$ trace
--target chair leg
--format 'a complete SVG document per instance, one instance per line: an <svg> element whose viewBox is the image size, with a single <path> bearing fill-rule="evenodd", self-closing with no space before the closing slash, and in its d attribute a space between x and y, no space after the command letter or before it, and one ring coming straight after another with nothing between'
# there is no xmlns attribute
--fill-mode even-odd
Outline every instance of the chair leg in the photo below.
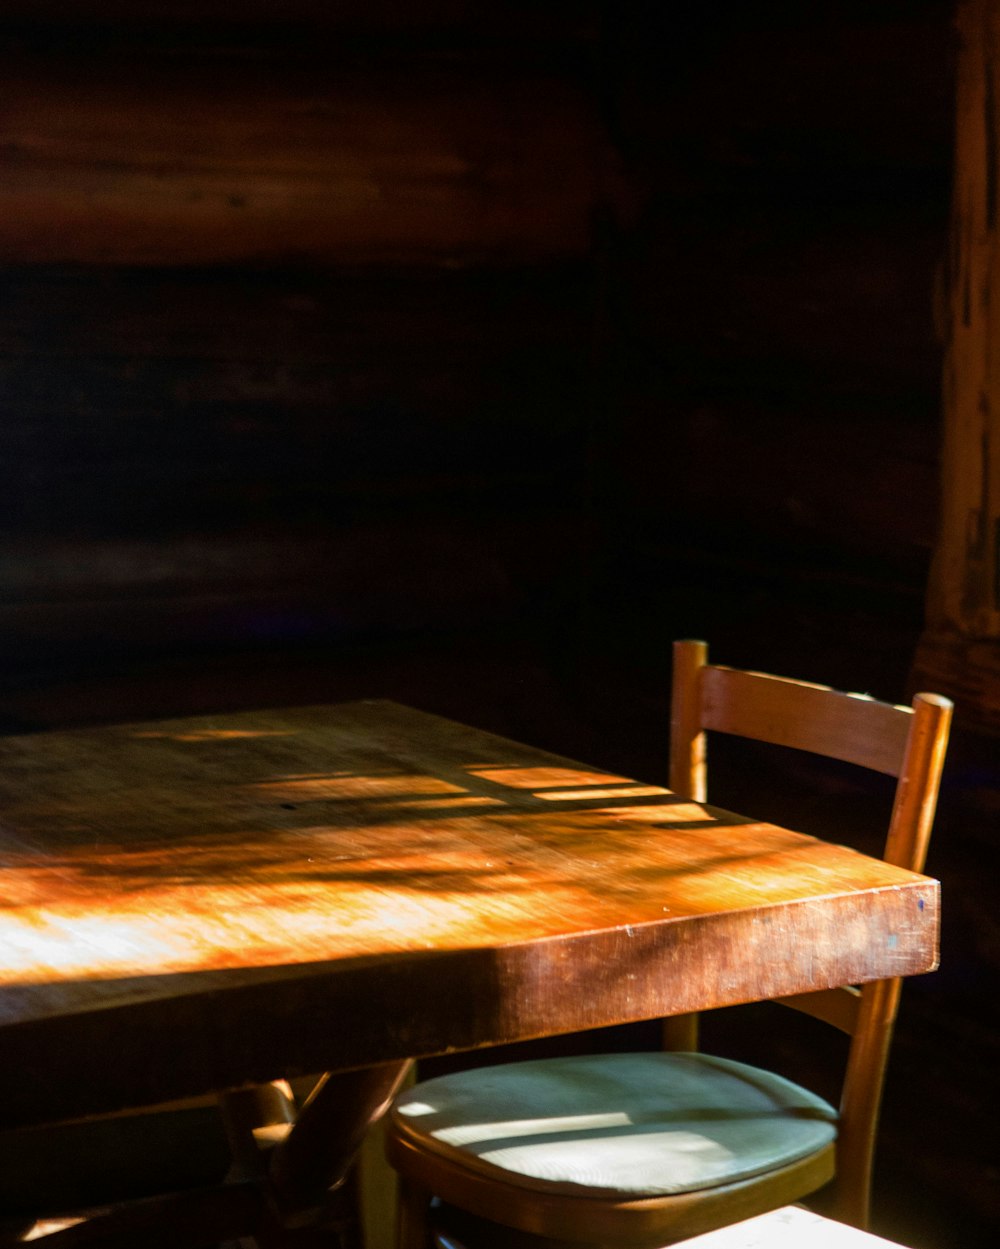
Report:
<svg viewBox="0 0 1000 1249"><path fill-rule="evenodd" d="M396 1249L431 1249L429 1210L432 1197L431 1193L404 1177L400 1177L397 1222L397 1240Z"/></svg>

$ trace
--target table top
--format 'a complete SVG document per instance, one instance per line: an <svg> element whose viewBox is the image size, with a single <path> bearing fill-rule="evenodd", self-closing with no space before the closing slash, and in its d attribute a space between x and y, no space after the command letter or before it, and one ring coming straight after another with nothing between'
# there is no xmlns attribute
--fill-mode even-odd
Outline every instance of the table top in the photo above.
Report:
<svg viewBox="0 0 1000 1249"><path fill-rule="evenodd" d="M929 970L937 963L938 883L838 846L680 799L666 790L594 769L390 702L368 701L13 737L0 741L0 1102L7 1123L99 1111L300 1073L461 1049Z"/></svg>

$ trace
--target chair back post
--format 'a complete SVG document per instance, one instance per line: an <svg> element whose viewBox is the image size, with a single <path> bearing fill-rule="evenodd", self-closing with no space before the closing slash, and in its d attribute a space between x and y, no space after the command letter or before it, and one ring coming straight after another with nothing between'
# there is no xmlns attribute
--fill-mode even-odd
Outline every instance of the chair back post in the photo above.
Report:
<svg viewBox="0 0 1000 1249"><path fill-rule="evenodd" d="M884 855L887 862L918 872L923 871L936 807L953 708L952 701L940 695L919 693L912 699L913 718L898 776L898 783Z"/></svg>
<svg viewBox="0 0 1000 1249"><path fill-rule="evenodd" d="M863 985L859 1010L842 1089L837 1170L834 1191L834 1213L839 1220L863 1228L868 1226L876 1135L890 1047L902 989L902 979L891 979ZM953 708L951 701L939 695L918 693L912 703L913 715L898 774L898 781L884 857L889 862L919 873L924 867L938 797Z"/></svg>
<svg viewBox="0 0 1000 1249"><path fill-rule="evenodd" d="M673 643L670 746L669 755L669 788L680 797L700 802L706 801L706 734L702 727L702 673L708 663L708 645L702 640L680 640ZM664 1018L661 1024L661 1041L663 1049L669 1052L692 1052L698 1050L698 1016L695 1012Z"/></svg>
<svg viewBox="0 0 1000 1249"><path fill-rule="evenodd" d="M706 802L706 736L702 726L701 691L701 675L708 662L708 647L704 641L682 640L674 642L671 706L671 728L669 762L669 788L679 796L698 802Z"/></svg>
<svg viewBox="0 0 1000 1249"><path fill-rule="evenodd" d="M830 1213L840 1221L865 1229L869 1224L873 1167L878 1123L892 1037L903 981L896 978L870 983L862 987L857 1028L851 1043L841 1097L837 1146L837 1165Z"/></svg>

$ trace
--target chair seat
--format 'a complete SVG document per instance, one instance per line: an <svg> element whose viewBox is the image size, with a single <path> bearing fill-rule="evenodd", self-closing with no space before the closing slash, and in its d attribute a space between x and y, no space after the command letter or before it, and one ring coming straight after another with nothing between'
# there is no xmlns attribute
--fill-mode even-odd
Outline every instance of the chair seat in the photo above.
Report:
<svg viewBox="0 0 1000 1249"><path fill-rule="evenodd" d="M611 1199L669 1196L730 1184L806 1158L830 1145L836 1136L837 1112L821 1098L775 1074L726 1059L693 1053L642 1053L554 1058L469 1070L421 1082L396 1101L393 1126L403 1140L459 1165L535 1191Z"/></svg>

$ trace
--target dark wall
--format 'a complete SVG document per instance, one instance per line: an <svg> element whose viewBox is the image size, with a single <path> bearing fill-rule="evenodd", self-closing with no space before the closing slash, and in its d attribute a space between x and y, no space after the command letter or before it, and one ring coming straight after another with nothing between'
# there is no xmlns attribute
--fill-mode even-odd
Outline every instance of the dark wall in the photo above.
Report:
<svg viewBox="0 0 1000 1249"><path fill-rule="evenodd" d="M662 670L665 635L706 632L740 654L740 634L775 627L783 664L810 661L817 631L836 615L847 654L863 634L888 685L906 679L895 637L918 629L935 511L939 352L933 329L933 286L946 223L950 120L950 5L941 3L582 5L260 5L136 6L70 0L5 8L0 360L7 411L0 524L2 678L7 688L169 653L355 644L370 639L500 629L531 637L563 682L606 671L613 686Z"/></svg>
<svg viewBox="0 0 1000 1249"><path fill-rule="evenodd" d="M924 582L936 527L940 347L935 329L935 290L946 238L950 172L952 39L950 4L735 4L634 6L613 43L617 141L646 196L636 225L618 236L612 297L615 364L602 442L612 453L602 503L615 535L606 568L607 637L653 618L652 635L708 634L741 661L763 658L819 680L846 680L897 697L922 615ZM626 650L644 656L641 635Z"/></svg>
<svg viewBox="0 0 1000 1249"><path fill-rule="evenodd" d="M0 130L5 163L0 199L0 366L8 416L0 465L1 679L13 694L56 675L114 670L158 656L359 645L378 639L504 628L553 596L576 564L592 393L595 313L600 301L594 225L622 190L597 87L597 18L585 8L506 5L484 15L476 5L257 6L122 6L82 3L6 8L0 34L5 104Z"/></svg>

